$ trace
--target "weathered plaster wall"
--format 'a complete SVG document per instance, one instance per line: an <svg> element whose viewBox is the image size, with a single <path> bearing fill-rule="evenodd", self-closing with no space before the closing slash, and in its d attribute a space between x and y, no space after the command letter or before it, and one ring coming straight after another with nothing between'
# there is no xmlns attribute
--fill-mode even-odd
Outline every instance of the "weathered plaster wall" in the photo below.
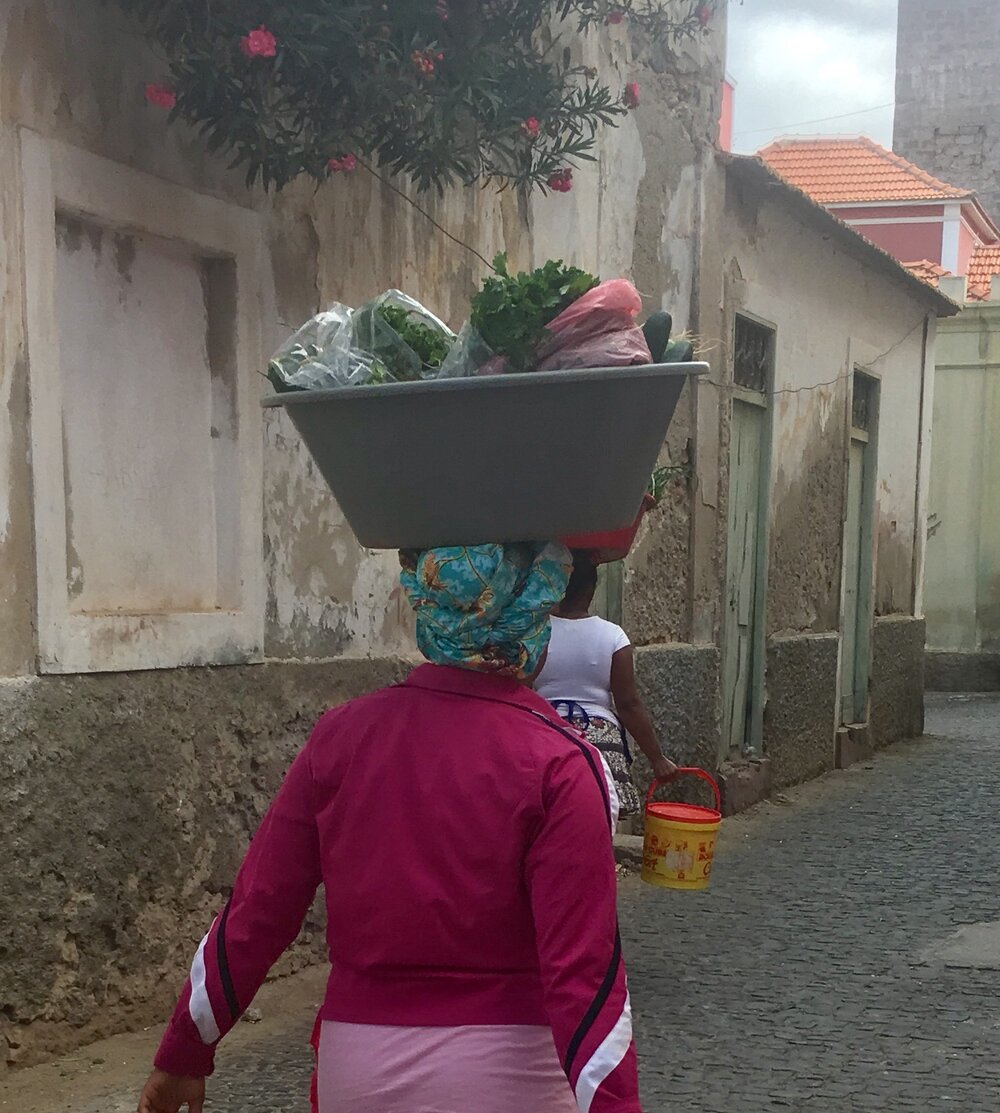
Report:
<svg viewBox="0 0 1000 1113"><path fill-rule="evenodd" d="M876 440L874 605L876 614L919 614L925 531L934 326L927 301L829 235L780 188L765 185L738 164L725 163L719 169L720 185L708 195L722 196L717 237L723 263L715 293L710 295L711 271L705 273L704 320L714 322L722 341L728 382L732 377L730 345L736 314L743 313L775 328L773 393L768 400L771 417L768 529L763 745L774 786L794 783L834 767L837 719L851 376L859 368L880 381L880 423ZM880 679L873 687L873 714L880 722L915 723L914 688ZM716 539L726 536L730 390L724 389L719 414L719 475L714 521ZM884 648L879 668L888 669Z"/></svg>
<svg viewBox="0 0 1000 1113"><path fill-rule="evenodd" d="M839 629L850 376L857 366L879 379L881 391L876 506L878 544L876 602L878 613L913 613L915 550L923 531L916 499L921 430L922 379L925 355L924 326L927 309L916 297L797 220L789 208L730 179L728 198L728 312L747 312L776 326L770 519L770 578L768 596L769 634L820 633Z"/></svg>
<svg viewBox="0 0 1000 1113"><path fill-rule="evenodd" d="M275 198L245 194L239 178L205 156L197 140L182 126L166 127L165 117L142 103L142 83L157 73L157 64L113 5L63 0L9 4L0 23L0 49L4 61L0 106L7 142L13 143L20 125L167 179L251 206L263 215L270 249L268 290L260 314L268 350L306 317L335 298L356 303L389 286L403 286L457 326L483 272L482 263L441 236L399 197L361 173L342 177L317 192L306 182ZM642 47L648 66L635 59L625 30L612 29L576 48L582 62L599 67L613 82L642 77L642 108L609 133L598 162L578 173L573 193L531 201L473 190L424 199L431 215L486 256L505 247L517 266L558 255L607 275L635 275L651 309L668 304L682 328L689 324L697 263L690 247L700 213L699 149L711 143L716 127L718 51L673 57L658 46ZM285 658L395 651L408 644L408 632L391 599L396 573L393 556L358 551L335 505L307 466L285 416L271 412L265 420L265 528L267 587L265 654ZM14 607L21 629L5 650L25 672L33 651L23 601ZM8 564L30 570L27 529L18 527L15 506ZM16 491L29 491L25 451L10 435L0 443L2 457L19 461ZM4 365L4 389L16 404L17 328L5 325L13 352ZM651 620L649 637L682 636L675 603L670 617ZM643 595L687 577L686 560L675 573L641 580ZM672 517L664 545L678 552L684 528ZM680 416L671 454L682 455L687 441L684 415ZM16 157L6 161L5 189L16 191ZM370 603L381 615L373 623Z"/></svg>

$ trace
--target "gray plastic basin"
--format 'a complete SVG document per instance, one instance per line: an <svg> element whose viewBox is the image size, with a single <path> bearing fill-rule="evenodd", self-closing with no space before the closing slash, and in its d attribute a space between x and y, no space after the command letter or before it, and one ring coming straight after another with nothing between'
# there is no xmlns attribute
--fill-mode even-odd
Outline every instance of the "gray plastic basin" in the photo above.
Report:
<svg viewBox="0 0 1000 1113"><path fill-rule="evenodd" d="M262 400L265 407L285 407L360 543L369 548L415 548L526 540L546 540L628 526L634 519L686 380L709 370L707 364L691 363L543 372L274 394Z"/></svg>

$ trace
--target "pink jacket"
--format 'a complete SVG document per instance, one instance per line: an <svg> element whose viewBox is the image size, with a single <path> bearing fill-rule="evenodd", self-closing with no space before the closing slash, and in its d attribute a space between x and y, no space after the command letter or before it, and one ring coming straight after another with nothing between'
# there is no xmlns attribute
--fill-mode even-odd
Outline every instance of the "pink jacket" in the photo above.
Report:
<svg viewBox="0 0 1000 1113"><path fill-rule="evenodd" d="M295 938L320 882L325 886L331 972L320 1018L333 1021L403 1026L548 1025L582 1113L641 1113L628 993L616 917L616 886L604 776L596 753L536 694L515 682L470 671L427 665L417 668L405 683L340 706L324 715L292 766L250 846L229 901L198 948L188 980L155 1058L158 1068L178 1075L211 1074L215 1047L251 1002L272 964Z"/></svg>

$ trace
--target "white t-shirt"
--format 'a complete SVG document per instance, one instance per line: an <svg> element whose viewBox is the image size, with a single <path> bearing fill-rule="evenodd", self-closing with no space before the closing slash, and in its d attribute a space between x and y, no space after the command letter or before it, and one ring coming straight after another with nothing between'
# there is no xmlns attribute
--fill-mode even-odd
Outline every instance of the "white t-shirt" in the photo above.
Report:
<svg viewBox="0 0 1000 1113"><path fill-rule="evenodd" d="M611 691L611 667L613 654L630 645L630 639L620 627L601 618L593 616L581 619L551 618L552 633L545 665L535 682L535 690L549 702L574 701L590 716L618 723Z"/></svg>

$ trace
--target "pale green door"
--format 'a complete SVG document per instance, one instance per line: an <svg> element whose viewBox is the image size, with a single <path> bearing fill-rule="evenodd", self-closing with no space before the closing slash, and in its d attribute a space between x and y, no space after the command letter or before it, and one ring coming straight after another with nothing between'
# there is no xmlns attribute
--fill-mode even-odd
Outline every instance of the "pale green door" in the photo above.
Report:
<svg viewBox="0 0 1000 1113"><path fill-rule="evenodd" d="M761 707L759 680L762 675L758 633L763 614L760 568L762 558L760 540L764 511L762 482L767 412L763 405L734 399L730 450L726 601L723 654L723 755L744 752L754 746L754 717Z"/></svg>
<svg viewBox="0 0 1000 1113"><path fill-rule="evenodd" d="M598 584L591 613L620 625L623 619L623 579L624 565L622 561L598 566Z"/></svg>
<svg viewBox="0 0 1000 1113"><path fill-rule="evenodd" d="M845 549L841 682L841 721L845 724L859 723L865 720L867 705L869 646L872 616L870 606L872 566L871 539L872 511L867 489L869 445L855 433L851 440L849 457Z"/></svg>

